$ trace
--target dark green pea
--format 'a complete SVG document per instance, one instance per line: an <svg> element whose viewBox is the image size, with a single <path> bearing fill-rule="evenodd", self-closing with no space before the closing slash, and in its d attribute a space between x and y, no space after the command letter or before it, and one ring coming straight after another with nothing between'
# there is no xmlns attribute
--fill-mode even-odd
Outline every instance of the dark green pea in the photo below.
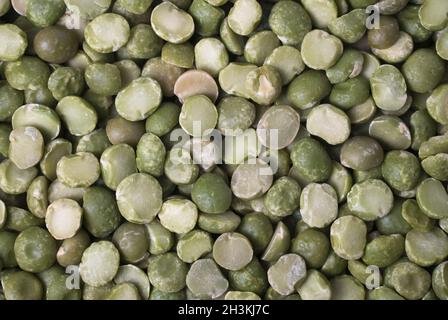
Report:
<svg viewBox="0 0 448 320"><path fill-rule="evenodd" d="M381 16L379 20L379 28L373 28L368 31L368 42L371 47L379 49L384 49L388 48L394 44L398 40L399 36L399 26L398 22L395 17L387 16Z"/></svg>
<svg viewBox="0 0 448 320"><path fill-rule="evenodd" d="M391 187L399 191L407 191L416 187L419 181L421 171L419 162L416 156L409 152L405 151L394 150L386 154L381 168L384 179Z"/></svg>
<svg viewBox="0 0 448 320"><path fill-rule="evenodd" d="M291 247L291 252L298 254L304 258L306 262L308 267L313 268L321 268L325 263L327 258L330 251L330 242L327 236L323 233L315 229L307 229L300 233L292 240Z"/></svg>
<svg viewBox="0 0 448 320"><path fill-rule="evenodd" d="M139 295L138 289L134 284L130 283L123 283L115 285L112 289L107 297L107 300L141 300L140 293Z"/></svg>
<svg viewBox="0 0 448 320"><path fill-rule="evenodd" d="M332 277L343 273L347 267L347 260L344 259L340 257L332 250L331 250L327 258L320 271L328 277Z"/></svg>
<svg viewBox="0 0 448 320"><path fill-rule="evenodd" d="M67 283L69 275L64 272L64 269L57 265L54 266L38 274L38 276L42 283L44 287L45 300L81 300L81 289L72 289L66 285Z"/></svg>
<svg viewBox="0 0 448 320"><path fill-rule="evenodd" d="M63 0L27 0L25 3L25 10L26 16L31 22L37 26L42 27L46 27L50 26L54 24L62 17L65 12L66 8L65 4Z"/></svg>
<svg viewBox="0 0 448 320"><path fill-rule="evenodd" d="M112 64L107 64L95 63L88 66L85 72L85 79L88 86L92 91L98 94L107 96L112 95L116 95L122 87L122 82L120 70L117 66Z"/></svg>
<svg viewBox="0 0 448 320"><path fill-rule="evenodd" d="M33 42L34 49L39 58L50 63L59 64L65 63L77 53L79 44L77 36L75 32L60 26L52 26L43 29L38 33L34 39L34 44Z"/></svg>
<svg viewBox="0 0 448 320"><path fill-rule="evenodd" d="M84 90L84 79L82 73L77 69L69 67L60 67L55 70L50 76L48 83L48 88L51 92L54 98L58 101L67 96L77 96L81 95Z"/></svg>
<svg viewBox="0 0 448 320"><path fill-rule="evenodd" d="M348 266L348 270L351 274L353 276L359 281L364 284L367 284L369 278L372 274L372 273L366 264L358 260L349 260L347 266ZM382 279L380 273L380 279L379 283L381 283Z"/></svg>
<svg viewBox="0 0 448 320"><path fill-rule="evenodd" d="M3 157L7 157L8 155L10 142L9 141L9 137L12 130L12 127L8 124L4 123L0 124L0 153Z"/></svg>
<svg viewBox="0 0 448 320"><path fill-rule="evenodd" d="M429 272L415 264L410 262L402 262L395 265L391 274L390 282L393 287L400 295L409 300L415 300L420 299L427 293L431 286L431 276Z"/></svg>
<svg viewBox="0 0 448 320"><path fill-rule="evenodd" d="M143 135L138 143L136 151L136 161L137 167L141 173L142 172L150 174L156 177L162 176L164 169L164 165L166 152L165 147L160 139L156 135L149 133Z"/></svg>
<svg viewBox="0 0 448 320"><path fill-rule="evenodd" d="M154 257L149 261L148 270L148 276L151 283L155 288L165 292L177 292L185 287L186 283L186 277L188 270L187 265L177 257L175 253L166 253Z"/></svg>
<svg viewBox="0 0 448 320"><path fill-rule="evenodd" d="M163 41L162 39L158 37L152 28L149 24L139 24L132 28L130 32L130 36L129 40L124 48L125 48L128 54L130 59L150 59L159 55L162 49Z"/></svg>
<svg viewBox="0 0 448 320"><path fill-rule="evenodd" d="M141 260L146 255L149 248L149 245L144 226L135 224L129 222L125 222L116 229L113 235L112 240L115 245L120 253L122 260L131 263L135 263Z"/></svg>
<svg viewBox="0 0 448 320"><path fill-rule="evenodd" d="M402 214L404 204L401 199L395 199L394 205L390 213L383 217L375 221L375 224L377 228L383 235L400 234L404 235L411 230L412 226L408 224L408 223Z"/></svg>
<svg viewBox="0 0 448 320"><path fill-rule="evenodd" d="M368 265L375 265L381 268L387 267L392 264L396 261L403 255L404 251L404 239L402 235L393 234L395 235L384 236L380 236L374 239L366 245L365 251L362 260Z"/></svg>
<svg viewBox="0 0 448 320"><path fill-rule="evenodd" d="M83 300L106 300L107 297L112 289L114 285L114 283L113 282L109 282L103 285L97 286L94 286L96 287L86 284L85 285L84 284L82 296L83 294Z"/></svg>
<svg viewBox="0 0 448 320"><path fill-rule="evenodd" d="M33 215L27 210L16 207L9 206L7 209L8 212L5 227L5 229L21 232L25 230L30 227L37 226L41 226L44 224L44 220Z"/></svg>
<svg viewBox="0 0 448 320"><path fill-rule="evenodd" d="M259 261L255 256L250 263L242 269L235 271L231 270L228 274L229 279L229 283L232 289L242 291L252 292L256 294L261 295L264 293L268 286L268 282L266 273L263 267Z"/></svg>
<svg viewBox="0 0 448 320"><path fill-rule="evenodd" d="M351 168L355 170L359 170L364 171L377 167L383 162L384 157L384 153L382 148L380 144L375 140L369 137L363 136L356 136L351 138L344 143L342 147L340 156L341 162L345 167Z"/></svg>
<svg viewBox="0 0 448 320"><path fill-rule="evenodd" d="M91 242L89 234L85 231L82 228L76 235L71 238L64 240L58 250L56 255L57 261L61 266L66 267L72 265L78 265L81 261L82 255L85 250L90 246Z"/></svg>
<svg viewBox="0 0 448 320"><path fill-rule="evenodd" d="M331 159L323 145L313 138L304 138L293 145L293 148L290 155L292 163L299 173L306 179L311 182L322 182L327 180L331 176L332 170L332 164Z"/></svg>
<svg viewBox="0 0 448 320"><path fill-rule="evenodd" d="M364 102L369 98L370 94L370 85L368 80L361 76L359 76L334 85L329 98L330 102L336 106L345 110L349 109Z"/></svg>
<svg viewBox="0 0 448 320"><path fill-rule="evenodd" d="M56 242L52 237L49 232L39 227L35 226L27 229L19 234L14 245L14 250L17 262L21 269L26 271L35 273L44 271L53 265L56 260L56 255L57 247Z"/></svg>
<svg viewBox="0 0 448 320"><path fill-rule="evenodd" d="M430 218L423 213L418 205L417 201L413 199L407 199L403 204L401 214L404 220L414 229L422 232L426 232L431 230L435 224L435 220Z"/></svg>
<svg viewBox="0 0 448 320"><path fill-rule="evenodd" d="M1 281L6 300L41 300L43 297L43 288L42 284L38 278L34 275L30 273L22 271L13 271L3 274Z"/></svg>
<svg viewBox="0 0 448 320"><path fill-rule="evenodd" d="M17 233L13 232L6 231L0 230L0 260L2 261L4 269L5 268L12 268L17 266L17 263L14 250L14 244L17 237Z"/></svg>
<svg viewBox="0 0 448 320"><path fill-rule="evenodd" d="M10 120L15 110L25 103L24 92L15 89L10 86L6 81L0 81L0 120L5 121Z"/></svg>
<svg viewBox="0 0 448 320"><path fill-rule="evenodd" d="M218 34L220 25L225 15L224 11L220 7L215 7L203 0L193 0L193 1L188 10L188 14L189 12L193 18L195 25L195 32L204 37L212 36Z"/></svg>
<svg viewBox="0 0 448 320"><path fill-rule="evenodd" d="M121 216L117 206L114 193L107 189L102 187L89 187L83 195L83 208L84 212L83 217L83 223L86 229L93 235L98 238L105 238L117 229L121 221Z"/></svg>
<svg viewBox="0 0 448 320"><path fill-rule="evenodd" d="M145 132L144 125L142 121L134 122L125 119L120 116L117 116L108 120L106 124L106 132L108 139L113 145L122 144L127 144L133 147L137 146L138 143Z"/></svg>
<svg viewBox="0 0 448 320"><path fill-rule="evenodd" d="M339 60L334 66L326 70L326 75L332 84L340 83L352 78L357 77L362 70L364 62L364 58L363 54L359 51L351 49L346 49Z"/></svg>
<svg viewBox="0 0 448 320"><path fill-rule="evenodd" d="M439 57L435 51L431 49L419 49L414 51L402 66L402 72L409 89L418 93L423 93L430 92L439 84L443 77L445 72L445 63L443 59Z"/></svg>
<svg viewBox="0 0 448 320"><path fill-rule="evenodd" d="M31 57L24 56L20 60L13 62L8 62L5 67L4 74L10 86L17 90L35 90L41 87L46 87L50 74L50 68L46 63L39 59L35 57Z"/></svg>
<svg viewBox="0 0 448 320"><path fill-rule="evenodd" d="M146 131L154 134L160 137L164 135L169 133L178 123L181 110L179 106L174 103L170 102L163 102L156 111L147 118L146 123Z"/></svg>
<svg viewBox="0 0 448 320"><path fill-rule="evenodd" d="M257 254L263 251L269 243L273 234L273 228L269 218L262 213L254 212L244 216L238 228L238 231L249 239L253 247L255 253Z"/></svg>
<svg viewBox="0 0 448 320"><path fill-rule="evenodd" d="M105 129L98 129L86 135L82 136L78 143L76 147L76 153L83 152L89 152L93 154L100 159L102 152L112 145L108 139Z"/></svg>
<svg viewBox="0 0 448 320"><path fill-rule="evenodd" d="M109 114L109 111L114 101L113 102L113 97L99 94L89 89L83 94L85 95L81 96L92 105L96 111L98 115L99 119L104 119L108 118Z"/></svg>
<svg viewBox="0 0 448 320"><path fill-rule="evenodd" d="M435 121L431 117L426 110L417 110L411 115L410 120L410 127L412 139L411 149L418 151L421 145L430 138L436 135L437 131L437 125Z"/></svg>
<svg viewBox="0 0 448 320"><path fill-rule="evenodd" d="M193 187L191 197L200 210L206 213L223 213L230 208L232 197L232 193L229 187L226 183L223 178L218 175L211 173L207 173L199 177Z"/></svg>
<svg viewBox="0 0 448 320"><path fill-rule="evenodd" d="M397 17L401 30L406 32L411 35L413 39L416 43L420 43L427 40L432 36L432 32L424 28L420 21L418 14L420 6L416 5L407 5L403 10L398 13Z"/></svg>
<svg viewBox="0 0 448 320"><path fill-rule="evenodd" d="M351 276L347 275L342 275L334 278L330 280L331 290L331 300L365 300L365 289L363 285L355 278Z"/></svg>
<svg viewBox="0 0 448 320"><path fill-rule="evenodd" d="M310 70L304 72L294 79L289 85L287 91L287 97L293 106L301 110L305 110L313 107L317 105L332 92L331 84L323 72L314 70Z"/></svg>
<svg viewBox="0 0 448 320"><path fill-rule="evenodd" d="M432 156L441 153L448 153L448 135L443 135L441 136L433 136L428 139L422 143L419 149L419 155L420 159L424 159L430 156Z"/></svg>
<svg viewBox="0 0 448 320"><path fill-rule="evenodd" d="M155 218L153 221L145 225L145 228L147 233L149 244L149 252L154 255L162 254L168 252L173 246L175 242L173 233L172 233L167 229Z"/></svg>

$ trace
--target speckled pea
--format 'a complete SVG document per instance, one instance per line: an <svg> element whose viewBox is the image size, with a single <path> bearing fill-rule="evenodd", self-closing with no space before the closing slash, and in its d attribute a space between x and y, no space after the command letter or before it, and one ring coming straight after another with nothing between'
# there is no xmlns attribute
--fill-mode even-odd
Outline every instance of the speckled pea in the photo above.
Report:
<svg viewBox="0 0 448 320"><path fill-rule="evenodd" d="M350 44L355 43L362 38L366 31L365 20L366 22L366 15L365 10L359 9L355 9L335 19L331 20L328 26L329 29L332 34L338 37L345 42Z"/></svg>
<svg viewBox="0 0 448 320"><path fill-rule="evenodd" d="M35 90L43 86L46 86L50 75L50 70L48 65L38 58L34 57L24 56L17 61L11 62L7 62L4 71L4 75L9 84L15 89L20 90Z"/></svg>
<svg viewBox="0 0 448 320"><path fill-rule="evenodd" d="M59 18L64 14L66 8L63 0L27 0L25 3L25 15L31 22L37 26L42 27L47 27L52 25L56 23Z"/></svg>
<svg viewBox="0 0 448 320"><path fill-rule="evenodd" d="M417 157L410 153L411 152L394 150L387 153L381 168L383 177L388 184L393 188L400 191L407 191L416 187L419 181L421 169Z"/></svg>
<svg viewBox="0 0 448 320"><path fill-rule="evenodd" d="M323 72L313 70L309 70L304 72L294 79L289 85L287 91L287 97L294 107L301 110L307 110L317 105L331 93L332 88L330 82Z"/></svg>
<svg viewBox="0 0 448 320"><path fill-rule="evenodd" d="M307 179L312 182L320 182L325 181L331 176L332 166L331 160L327 152L317 140L310 138L306 138L299 141L293 145L293 149L291 152L291 161L298 171Z"/></svg>
<svg viewBox="0 0 448 320"><path fill-rule="evenodd" d="M274 185L270 188L266 195L264 199L264 204L269 213L275 216L280 217L285 217L291 215L299 206L299 201L301 193L301 187L296 181L289 177L282 177L275 181Z"/></svg>
<svg viewBox="0 0 448 320"><path fill-rule="evenodd" d="M24 55L26 49L28 44L27 36L25 32L17 26L13 24L2 24L0 27L0 33L3 45L0 49L0 59L4 61L15 61Z"/></svg>
<svg viewBox="0 0 448 320"><path fill-rule="evenodd" d="M312 22L308 13L301 4L293 1L280 1L274 5L269 16L269 25L273 32L276 33L281 42L285 45L297 46L301 44L305 36L312 28Z"/></svg>

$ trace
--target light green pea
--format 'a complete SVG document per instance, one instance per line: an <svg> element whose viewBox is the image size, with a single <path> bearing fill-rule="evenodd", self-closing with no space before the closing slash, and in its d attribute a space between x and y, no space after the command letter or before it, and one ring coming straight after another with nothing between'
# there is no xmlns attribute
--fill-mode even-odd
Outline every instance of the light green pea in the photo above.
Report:
<svg viewBox="0 0 448 320"><path fill-rule="evenodd" d="M79 204L75 201L70 199L60 199L53 202L48 206L46 214L45 219L46 226L48 230L53 237L58 240L62 240L72 238L78 231L81 226L81 221L83 213L82 209Z"/></svg>
<svg viewBox="0 0 448 320"><path fill-rule="evenodd" d="M212 299L220 297L227 291L229 284L226 278L222 274L218 266L213 260L214 259L201 259L194 262L191 266L187 274L186 280L186 284L189 290L195 295L201 298Z"/></svg>
<svg viewBox="0 0 448 320"><path fill-rule="evenodd" d="M279 260L268 269L268 279L269 283L276 292L282 295L288 295L294 292L296 284L300 283L300 281L306 277L307 273L305 261L302 257L296 254L287 254L280 257Z"/></svg>
<svg viewBox="0 0 448 320"><path fill-rule="evenodd" d="M448 255L448 237L439 227L435 227L430 231L426 232L422 232L415 230L411 230L406 236L405 246L406 254L411 261L422 267L428 267L439 263L445 260ZM427 249L431 247L431 251Z"/></svg>
<svg viewBox="0 0 448 320"><path fill-rule="evenodd" d="M403 62L412 54L414 47L414 43L412 37L408 33L404 32L400 32L399 38L393 45L389 47L384 49L374 48L372 46L372 51L374 55L388 63L393 64L397 64Z"/></svg>
<svg viewBox="0 0 448 320"><path fill-rule="evenodd" d="M112 0L98 0L93 2L88 0L64 0L65 3L68 9L75 12L79 12L79 15L89 20L93 19L102 14L106 12L109 8L111 4Z"/></svg>
<svg viewBox="0 0 448 320"><path fill-rule="evenodd" d="M35 167L31 167L27 169L21 169L16 166L11 160L5 158L0 164L0 189L5 192L9 194L18 194L25 193L32 181L37 175L38 171Z"/></svg>
<svg viewBox="0 0 448 320"><path fill-rule="evenodd" d="M419 18L422 25L427 29L431 31L437 31L442 29L447 26L448 20L447 16L448 10L448 4L444 2L435 0L431 0L427 1L424 1L419 10Z"/></svg>
<svg viewBox="0 0 448 320"><path fill-rule="evenodd" d="M73 188L69 187L63 183L58 180L54 180L50 185L48 191L48 197L49 203L51 203L59 199L65 199L65 198L74 200L80 202L82 199L86 189L84 188Z"/></svg>
<svg viewBox="0 0 448 320"><path fill-rule="evenodd" d="M304 281L298 284L297 290L302 300L331 300L331 288L330 283L326 277L323 274L316 270L308 270L307 275Z"/></svg>
<svg viewBox="0 0 448 320"><path fill-rule="evenodd" d="M213 240L208 233L203 231L198 230L194 230L182 236L179 240L177 244L176 249L178 255L181 260L187 263L192 263L212 251Z"/></svg>
<svg viewBox="0 0 448 320"><path fill-rule="evenodd" d="M157 213L161 224L167 229L172 232L179 234L183 234L193 230L196 224L198 217L198 209L192 201L184 199L171 199L164 202L159 212Z"/></svg>
<svg viewBox="0 0 448 320"><path fill-rule="evenodd" d="M91 132L95 129L98 120L96 112L92 105L82 98L74 96L68 96L60 100L56 108L56 111L68 128L71 134L78 136L82 136Z"/></svg>
<svg viewBox="0 0 448 320"><path fill-rule="evenodd" d="M195 45L194 50L195 64L197 69L206 71L209 74L214 77L218 76L219 72L229 63L229 57L225 47L223 43L219 39L213 38L203 38Z"/></svg>
<svg viewBox="0 0 448 320"><path fill-rule="evenodd" d="M173 247L174 243L174 238L173 234L167 229L155 218L151 223L145 224L145 228L147 233L149 244L149 252L154 255L162 254L167 252Z"/></svg>
<svg viewBox="0 0 448 320"><path fill-rule="evenodd" d="M336 254L342 258L348 260L355 260L361 258L363 255L366 243L367 229L366 224L360 218L349 215L338 218L331 226L330 234L331 245Z"/></svg>
<svg viewBox="0 0 448 320"><path fill-rule="evenodd" d="M119 15L112 13L106 13L95 17L86 27L84 33L87 44L96 51L102 53L107 53L116 52L128 42L130 35L130 27L126 19ZM114 32L110 33L112 29Z"/></svg>
<svg viewBox="0 0 448 320"><path fill-rule="evenodd" d="M0 34L2 45L0 49L0 60L7 61L15 61L22 57L27 47L28 43L27 36L25 32L17 26L13 24L4 24L0 26Z"/></svg>
<svg viewBox="0 0 448 320"><path fill-rule="evenodd" d="M443 84L439 86L434 90L433 90L431 94L427 100L427 110L430 115L434 120L443 125L448 124L448 115L445 109L446 103L446 98L448 95L448 85Z"/></svg>
<svg viewBox="0 0 448 320"><path fill-rule="evenodd" d="M303 72L305 66L302 60L300 51L295 48L288 46L281 46L276 48L268 55L264 61L264 64L271 66L277 69L280 74L282 79L283 85L287 84L292 81L295 76Z"/></svg>
<svg viewBox="0 0 448 320"><path fill-rule="evenodd" d="M87 187L96 182L100 175L100 167L98 159L93 154L85 152L81 152L76 154L62 157L57 164L56 173L59 180L68 186L74 188Z"/></svg>
<svg viewBox="0 0 448 320"><path fill-rule="evenodd" d="M182 148L175 147L168 152L164 167L164 172L167 177L173 182L177 184L189 184L194 182L197 178L199 174L199 169L197 165L193 163L191 156L188 151Z"/></svg>
<svg viewBox="0 0 448 320"><path fill-rule="evenodd" d="M83 281L90 286L98 287L106 284L114 278L118 272L120 255L116 247L109 241L100 241L92 244L84 251L79 269L80 275Z"/></svg>
<svg viewBox="0 0 448 320"><path fill-rule="evenodd" d="M72 96L81 95L84 89L84 80L81 72L77 69L69 67L62 67L55 70L51 75L48 81L48 88L51 92L53 96L56 100L60 100L67 96Z"/></svg>
<svg viewBox="0 0 448 320"><path fill-rule="evenodd" d="M289 231L287 227L284 223L280 221L277 225L273 235L263 254L261 259L265 261L272 262L277 261L280 257L286 253L289 248L290 244L291 236Z"/></svg>
<svg viewBox="0 0 448 320"><path fill-rule="evenodd" d="M222 90L230 95L234 95L248 99L250 97L250 93L246 85L246 79L248 74L253 71L257 69L257 66L251 64L243 63L239 63L231 62L225 67L220 71L218 79L219 80L219 84Z"/></svg>
<svg viewBox="0 0 448 320"><path fill-rule="evenodd" d="M107 148L111 146L111 144L108 139L106 132L106 130L102 129L98 129L88 134L83 136L78 142L76 148L76 152L89 152L95 155L98 159L101 155Z"/></svg>
<svg viewBox="0 0 448 320"><path fill-rule="evenodd" d="M35 178L30 185L27 190L27 195L26 199L27 205L29 209L32 214L39 218L45 218L46 211L48 204L48 186L49 184L47 179L43 176L38 176L40 177Z"/></svg>
<svg viewBox="0 0 448 320"><path fill-rule="evenodd" d="M61 125L60 120L58 116L55 111L45 106L36 104L27 104L17 109L14 113L12 119L12 123L13 129L21 127L34 127L39 130L47 141L56 138L59 134Z"/></svg>
<svg viewBox="0 0 448 320"><path fill-rule="evenodd" d="M303 221L312 227L322 228L330 224L336 219L338 211L338 204L337 195L333 187L327 184L323 184L311 183L306 186L301 193L300 202L300 211Z"/></svg>
<svg viewBox="0 0 448 320"><path fill-rule="evenodd" d="M441 300L445 299L445 301L448 297L448 287L447 276L448 268L447 270L448 263L446 262L442 262L444 263L439 264L434 270L432 274L432 287L436 296Z"/></svg>
<svg viewBox="0 0 448 320"><path fill-rule="evenodd" d="M130 222L138 224L145 224L152 221L162 207L162 188L156 179L149 175L142 173L136 173L128 176L120 182L116 190L116 197L119 210L123 217Z"/></svg>
<svg viewBox="0 0 448 320"><path fill-rule="evenodd" d="M6 208L7 210L7 219L5 222L5 229L13 231L21 232L31 227L38 226L43 226L43 219L36 217L28 211L23 209L12 206L10 206Z"/></svg>
<svg viewBox="0 0 448 320"><path fill-rule="evenodd" d="M216 107L209 98L203 95L197 95L185 99L179 118L179 123L184 130L190 135L194 137L198 137L206 135L210 133L210 130L214 129L217 123L218 117L218 113Z"/></svg>
<svg viewBox="0 0 448 320"><path fill-rule="evenodd" d="M351 130L350 120L346 114L341 110L329 104L323 104L312 109L307 118L306 123L308 132L313 135L320 137L328 143L332 145L340 144L347 140L350 134Z"/></svg>
<svg viewBox="0 0 448 320"><path fill-rule="evenodd" d="M329 185L333 187L337 194L339 203L345 201L347 195L351 188L353 183L353 179L351 175L347 169L337 162L333 160L333 168L332 173L327 181Z"/></svg>
<svg viewBox="0 0 448 320"><path fill-rule="evenodd" d="M253 0L237 0L234 4L229 13L228 17L228 23L230 28L237 34L244 36L246 36L253 32L261 21L262 13L262 7L257 1Z"/></svg>
<svg viewBox="0 0 448 320"><path fill-rule="evenodd" d="M227 136L232 136L237 135L241 132L245 131L251 126L255 119L256 113L255 107L252 103L245 99L240 97L232 96L222 98L218 106L218 122L217 127L221 132L223 134Z"/></svg>
<svg viewBox="0 0 448 320"><path fill-rule="evenodd" d="M114 63L118 68L120 72L121 78L122 88L127 87L132 81L137 79L141 76L141 71L140 67L132 60L126 59Z"/></svg>
<svg viewBox="0 0 448 320"><path fill-rule="evenodd" d="M33 127L20 127L11 131L9 138L10 143L9 146L9 157L14 164L20 169L26 169L30 168L34 166L39 162L43 155L44 147L44 140L42 135L39 130Z"/></svg>
<svg viewBox="0 0 448 320"><path fill-rule="evenodd" d="M442 59L447 60L448 60L448 32L442 32L441 36L440 34L436 41L436 49L437 53Z"/></svg>
<svg viewBox="0 0 448 320"><path fill-rule="evenodd" d="M331 35L325 31L321 30L313 30L306 34L303 40L301 50L303 62L310 68L316 70L326 70L332 67L339 59L342 55L343 51L343 43L336 37Z"/></svg>
<svg viewBox="0 0 448 320"><path fill-rule="evenodd" d="M256 159L249 163L243 163L238 166L232 175L231 182L231 188L234 195L239 198L245 200L252 200L260 197L266 193L271 187L273 180L273 175L268 165L263 161L259 159Z"/></svg>
<svg viewBox="0 0 448 320"><path fill-rule="evenodd" d="M371 89L373 98L377 106L381 109L387 111L397 111L405 105L407 98L407 92L406 94L407 86L404 77L396 67L386 64L377 68L370 79Z"/></svg>
<svg viewBox="0 0 448 320"><path fill-rule="evenodd" d="M407 199L403 204L401 214L404 220L414 229L421 232L426 232L431 230L435 224L435 220L433 220L424 214L418 205L417 201L413 199Z"/></svg>
<svg viewBox="0 0 448 320"><path fill-rule="evenodd" d="M137 287L139 294L143 300L148 300L150 293L150 283L148 277L144 271L133 265L129 264L120 266L114 280L115 284L120 284L127 283L135 285Z"/></svg>
<svg viewBox="0 0 448 320"><path fill-rule="evenodd" d="M355 184L347 196L347 201L349 209L357 216L366 221L373 221L388 214L392 208L393 204L393 194L389 187L383 181L376 179L369 179Z"/></svg>
<svg viewBox="0 0 448 320"><path fill-rule="evenodd" d="M193 34L195 29L195 25L192 16L175 5L168 1L164 1L154 8L151 14L151 25L155 33L164 40L173 43L182 43L188 40Z"/></svg>

